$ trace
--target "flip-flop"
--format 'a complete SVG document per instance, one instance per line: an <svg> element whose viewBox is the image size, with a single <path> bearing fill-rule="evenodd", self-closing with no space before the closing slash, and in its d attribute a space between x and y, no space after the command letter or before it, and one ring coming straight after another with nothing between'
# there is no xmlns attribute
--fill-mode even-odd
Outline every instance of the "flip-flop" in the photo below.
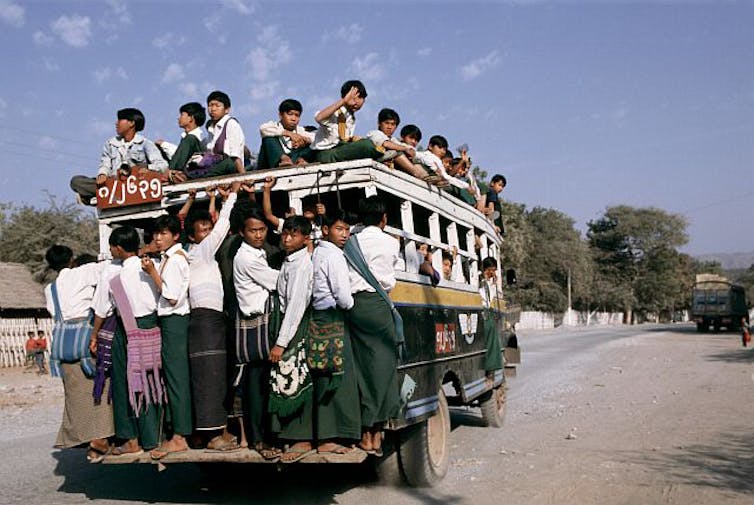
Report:
<svg viewBox="0 0 754 505"><path fill-rule="evenodd" d="M135 457L139 456L144 453L144 449L140 448L136 451L126 451L121 448L124 446L118 446L113 449L110 453L109 457L118 458Z"/></svg>
<svg viewBox="0 0 754 505"><path fill-rule="evenodd" d="M256 446L255 451L259 453L263 459L274 462L279 460L284 451L276 447L272 447Z"/></svg>
<svg viewBox="0 0 754 505"><path fill-rule="evenodd" d="M110 446L104 451L89 444L86 457L88 462L94 464L100 463L104 460L106 456L110 454L113 448Z"/></svg>
<svg viewBox="0 0 754 505"><path fill-rule="evenodd" d="M340 444L335 444L335 448L333 450L325 451L321 451L317 449L317 454L326 454L341 455L348 454L354 451L356 447L347 447Z"/></svg>
<svg viewBox="0 0 754 505"><path fill-rule="evenodd" d="M171 454L176 453L188 451L188 447L178 450L172 450L160 449L160 447L150 450L150 458L153 460L159 460L164 458Z"/></svg>
<svg viewBox="0 0 754 505"><path fill-rule="evenodd" d="M211 440L207 445L205 452L229 452L236 451L241 449L237 442L237 438L234 434L229 441L221 436L223 435L218 435Z"/></svg>
<svg viewBox="0 0 754 505"><path fill-rule="evenodd" d="M316 449L311 449L303 451L295 449L290 448L282 454L291 454L295 455L293 459L283 459L281 455L280 462L285 464L294 463L312 454L316 454Z"/></svg>

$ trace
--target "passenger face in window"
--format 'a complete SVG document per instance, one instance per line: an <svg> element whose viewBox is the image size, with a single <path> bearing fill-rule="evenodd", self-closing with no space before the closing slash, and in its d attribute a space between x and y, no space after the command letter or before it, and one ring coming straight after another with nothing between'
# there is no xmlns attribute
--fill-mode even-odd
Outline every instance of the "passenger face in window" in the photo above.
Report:
<svg viewBox="0 0 754 505"><path fill-rule="evenodd" d="M257 248L261 248L265 241L267 233L267 226L264 222L254 218L249 218L245 220L244 225L240 233L242 236L243 240L251 246Z"/></svg>
<svg viewBox="0 0 754 505"><path fill-rule="evenodd" d="M496 281L497 268L495 267L489 267L484 269L484 278L488 280L495 281Z"/></svg>

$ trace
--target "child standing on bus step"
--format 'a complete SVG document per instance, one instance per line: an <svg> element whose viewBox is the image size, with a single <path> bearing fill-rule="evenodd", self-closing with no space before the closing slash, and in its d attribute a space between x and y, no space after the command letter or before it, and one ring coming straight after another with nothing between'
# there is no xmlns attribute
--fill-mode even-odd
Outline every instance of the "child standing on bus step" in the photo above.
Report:
<svg viewBox="0 0 754 505"><path fill-rule="evenodd" d="M313 273L312 315L310 325L311 344L323 344L327 347L315 355L312 345L308 347L314 390L315 419L314 432L318 445L316 452L342 454L350 452L350 446L361 437L361 420L358 389L351 339L345 322L346 314L354 305L346 261L342 250L350 235L350 226L356 222L347 212L339 209L326 217L322 227L323 238L313 252ZM317 350L321 349L323 345L316 345ZM322 354L326 359L317 358Z"/></svg>
<svg viewBox="0 0 754 505"><path fill-rule="evenodd" d="M265 169L290 166L294 164L304 165L313 160L314 156L309 146L314 139L314 135L299 124L303 108L299 101L291 98L282 101L279 106L279 121L269 121L260 125L261 145L258 157L257 169Z"/></svg>
<svg viewBox="0 0 754 505"><path fill-rule="evenodd" d="M260 207L248 205L239 206L233 220L238 222L239 234L243 240L233 260L233 284L236 292L237 306L236 328L246 320L245 326L257 328L261 331L268 331L269 327L268 323L272 310L272 293L277 287L279 271L269 266L264 248L268 228ZM244 412L249 420L249 432L250 444L266 459L273 460L279 458L282 451L273 446L269 429L267 412L270 366L270 362L252 362L241 364L236 356L241 370L244 387Z"/></svg>
<svg viewBox="0 0 754 505"><path fill-rule="evenodd" d="M206 119L206 110L199 102L191 102L183 105L179 108L178 126L182 129L181 140L177 146L169 142L161 141L155 141L170 158L168 166L170 181L178 183L186 181L188 177L185 170L190 161L196 155L201 154L204 150L206 141L201 128L204 124Z"/></svg>
<svg viewBox="0 0 754 505"><path fill-rule="evenodd" d="M140 110L133 108L126 108L118 111L115 125L116 135L105 142L102 152L96 178L78 175L73 177L70 182L71 189L78 194L81 199L82 203L89 205L91 201L96 195L97 187L105 183L107 178L116 176L121 169L129 170L133 167L138 167L140 173L144 174L150 172L164 173L168 170L168 164L163 157L154 143L138 133L143 130L145 125L145 118Z"/></svg>
<svg viewBox="0 0 754 505"><path fill-rule="evenodd" d="M403 171L423 180L428 174L421 166L413 164L412 160L416 153L415 149L411 146L404 143L392 136L400 122L400 117L397 112L392 109L384 108L378 113L378 129L370 131L367 136L373 143L378 150L382 150L384 153L382 157L378 158L380 162L393 164Z"/></svg>
<svg viewBox="0 0 754 505"><path fill-rule="evenodd" d="M208 211L196 210L188 216L187 231L191 243L189 247L189 301L191 310L188 339L188 347L195 426L196 430L213 436L206 447L214 450L228 450L238 447L237 440L225 431L222 435L218 433L227 426L227 412L224 403L227 387L227 364L226 323L223 311L224 292L219 266L215 256L230 228L230 214L236 202L241 183L235 181L228 192L220 190L225 198L218 220L214 224Z"/></svg>
<svg viewBox="0 0 754 505"><path fill-rule="evenodd" d="M162 414L162 405L153 397L151 403L143 405L138 412L134 412L130 402L127 375L127 338L123 323L119 318L112 342L112 380L113 409L116 438L127 441L111 451L113 456L132 457L159 445L159 425ZM158 296L157 287L150 277L143 271L141 260L138 255L140 239L136 230L130 226L121 226L113 230L109 239L110 251L114 259L123 262L120 271L112 273L119 276L138 328L151 329L158 326L157 307ZM108 296L99 297L95 309L95 315L103 320L113 308L113 291L112 284L108 283ZM116 307L122 313L123 307Z"/></svg>
<svg viewBox="0 0 754 505"><path fill-rule="evenodd" d="M200 163L203 168L201 175L206 177L225 175L236 173L245 173L244 156L245 136L238 120L231 116L231 102L229 96L221 91L212 91L207 98L207 110L211 119L207 124L207 129L209 136L204 156Z"/></svg>
<svg viewBox="0 0 754 505"><path fill-rule="evenodd" d="M146 257L142 259L142 267L152 280L160 294L157 307L162 338L161 347L162 363L167 393L166 416L172 427L172 437L150 452L153 459L159 459L171 453L184 451L189 449L186 438L193 432L191 390L188 350L188 335L190 319L190 310L188 293L190 277L188 258L180 243L181 227L178 218L172 215L164 215L157 218L154 223L153 240L160 253L161 257L158 270L153 260Z"/></svg>
<svg viewBox="0 0 754 505"><path fill-rule="evenodd" d="M497 233L504 234L504 227L502 219L502 208L499 194L503 191L507 184L506 178L501 174L497 174L492 177L486 197L484 205L484 213L493 223L497 232ZM498 217L494 216L494 212L498 212Z"/></svg>
<svg viewBox="0 0 754 505"><path fill-rule="evenodd" d="M316 160L323 163L327 163L368 158L377 159L383 155L369 139L360 139L354 135L356 122L355 113L361 109L367 96L367 92L360 80L349 80L342 85L340 99L316 113L315 118L319 126L310 148L315 152Z"/></svg>
<svg viewBox="0 0 754 505"><path fill-rule="evenodd" d="M281 463L293 463L313 452L312 399L312 382L305 355L310 314L309 305L311 300L313 272L311 258L308 248L310 242L311 222L303 216L294 216L284 221L281 243L287 254L278 278L277 289L280 300L282 319L275 344L270 352L271 372L271 387L269 407L274 431L278 432L279 439L294 442L281 456Z"/></svg>
<svg viewBox="0 0 754 505"><path fill-rule="evenodd" d="M114 434L113 415L112 406L106 403L95 405L92 397L93 381L84 372L79 362L75 363L60 363L61 376L64 389L64 406L62 420L54 447L63 448L74 447L88 443L87 459L91 462L99 462L110 449L108 438ZM58 273L55 282L55 291L53 295L52 283L44 288L48 311L55 318L59 307L62 321L82 320L90 317L93 298L100 274L101 266L95 262L73 268L73 252L68 246L54 245L47 250L45 257L49 266ZM45 333L40 332L43 339Z"/></svg>
<svg viewBox="0 0 754 505"><path fill-rule="evenodd" d="M486 257L482 262L482 275L481 286L479 291L482 299L483 309L483 329L486 343L485 366L485 370L488 375L495 371L503 368L501 344L497 324L498 317L495 310L499 292L497 286L497 271L498 267L497 260L492 257Z"/></svg>
<svg viewBox="0 0 754 505"><path fill-rule="evenodd" d="M349 325L356 367L357 381L360 392L362 433L360 448L372 454L380 454L382 444L382 428L385 422L398 415L400 404L396 367L398 362L398 347L401 342L402 328L396 328L392 308L386 294L396 285L395 269L401 264L399 241L382 231L387 224L387 212L385 203L376 195L361 201L359 206L364 229L350 238L345 247L345 254L349 264L349 278L354 301L354 305L349 315ZM356 269L361 268L369 280Z"/></svg>

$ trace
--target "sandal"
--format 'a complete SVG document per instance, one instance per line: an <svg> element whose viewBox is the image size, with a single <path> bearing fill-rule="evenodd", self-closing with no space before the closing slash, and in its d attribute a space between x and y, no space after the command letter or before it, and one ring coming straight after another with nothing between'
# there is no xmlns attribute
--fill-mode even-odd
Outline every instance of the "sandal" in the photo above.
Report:
<svg viewBox="0 0 754 505"><path fill-rule="evenodd" d="M123 445L116 447L110 452L110 456L118 458L125 457L133 457L138 456L144 453L143 449L140 446L136 451L131 451L125 448L125 443Z"/></svg>
<svg viewBox="0 0 754 505"><path fill-rule="evenodd" d="M282 455L279 462L287 464L290 463L294 463L312 454L316 454L316 449L310 449L306 450L296 449L290 446ZM291 458L285 458L286 455L291 455Z"/></svg>
<svg viewBox="0 0 754 505"><path fill-rule="evenodd" d="M110 454L112 450L112 447L108 445L108 449L103 450L93 446L89 444L86 457L88 462L94 464L100 463L104 460L106 456Z"/></svg>
<svg viewBox="0 0 754 505"><path fill-rule="evenodd" d="M239 450L241 448L238 444L236 435L231 435L230 439L225 438L221 435L217 435L209 441L206 447L205 452L229 452Z"/></svg>
<svg viewBox="0 0 754 505"><path fill-rule="evenodd" d="M328 454L341 455L348 454L354 451L356 447L350 446L352 447L347 447L336 443L331 444L334 446L331 450L320 450L320 448L317 448L317 454Z"/></svg>
<svg viewBox="0 0 754 505"><path fill-rule="evenodd" d="M276 447L269 446L265 446L260 443L255 446L255 450L262 456L262 458L268 461L275 461L279 460L283 453L283 450Z"/></svg>

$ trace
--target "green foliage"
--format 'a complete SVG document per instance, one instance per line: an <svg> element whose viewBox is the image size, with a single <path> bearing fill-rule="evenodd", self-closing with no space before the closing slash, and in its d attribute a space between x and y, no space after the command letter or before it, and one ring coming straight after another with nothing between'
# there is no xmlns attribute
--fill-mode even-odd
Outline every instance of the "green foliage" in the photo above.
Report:
<svg viewBox="0 0 754 505"><path fill-rule="evenodd" d="M754 304L754 263L749 268L742 272L740 274L733 278L734 282L741 285L745 288L746 292L747 305L750 309Z"/></svg>
<svg viewBox="0 0 754 505"><path fill-rule="evenodd" d="M47 208L40 209L28 205L17 207L7 204L0 204L0 261L24 263L38 282L45 282L49 274L44 257L46 250L55 243L69 246L75 254L88 253L96 254L98 250L98 229L96 220L93 214L74 204L59 204L50 196Z"/></svg>

